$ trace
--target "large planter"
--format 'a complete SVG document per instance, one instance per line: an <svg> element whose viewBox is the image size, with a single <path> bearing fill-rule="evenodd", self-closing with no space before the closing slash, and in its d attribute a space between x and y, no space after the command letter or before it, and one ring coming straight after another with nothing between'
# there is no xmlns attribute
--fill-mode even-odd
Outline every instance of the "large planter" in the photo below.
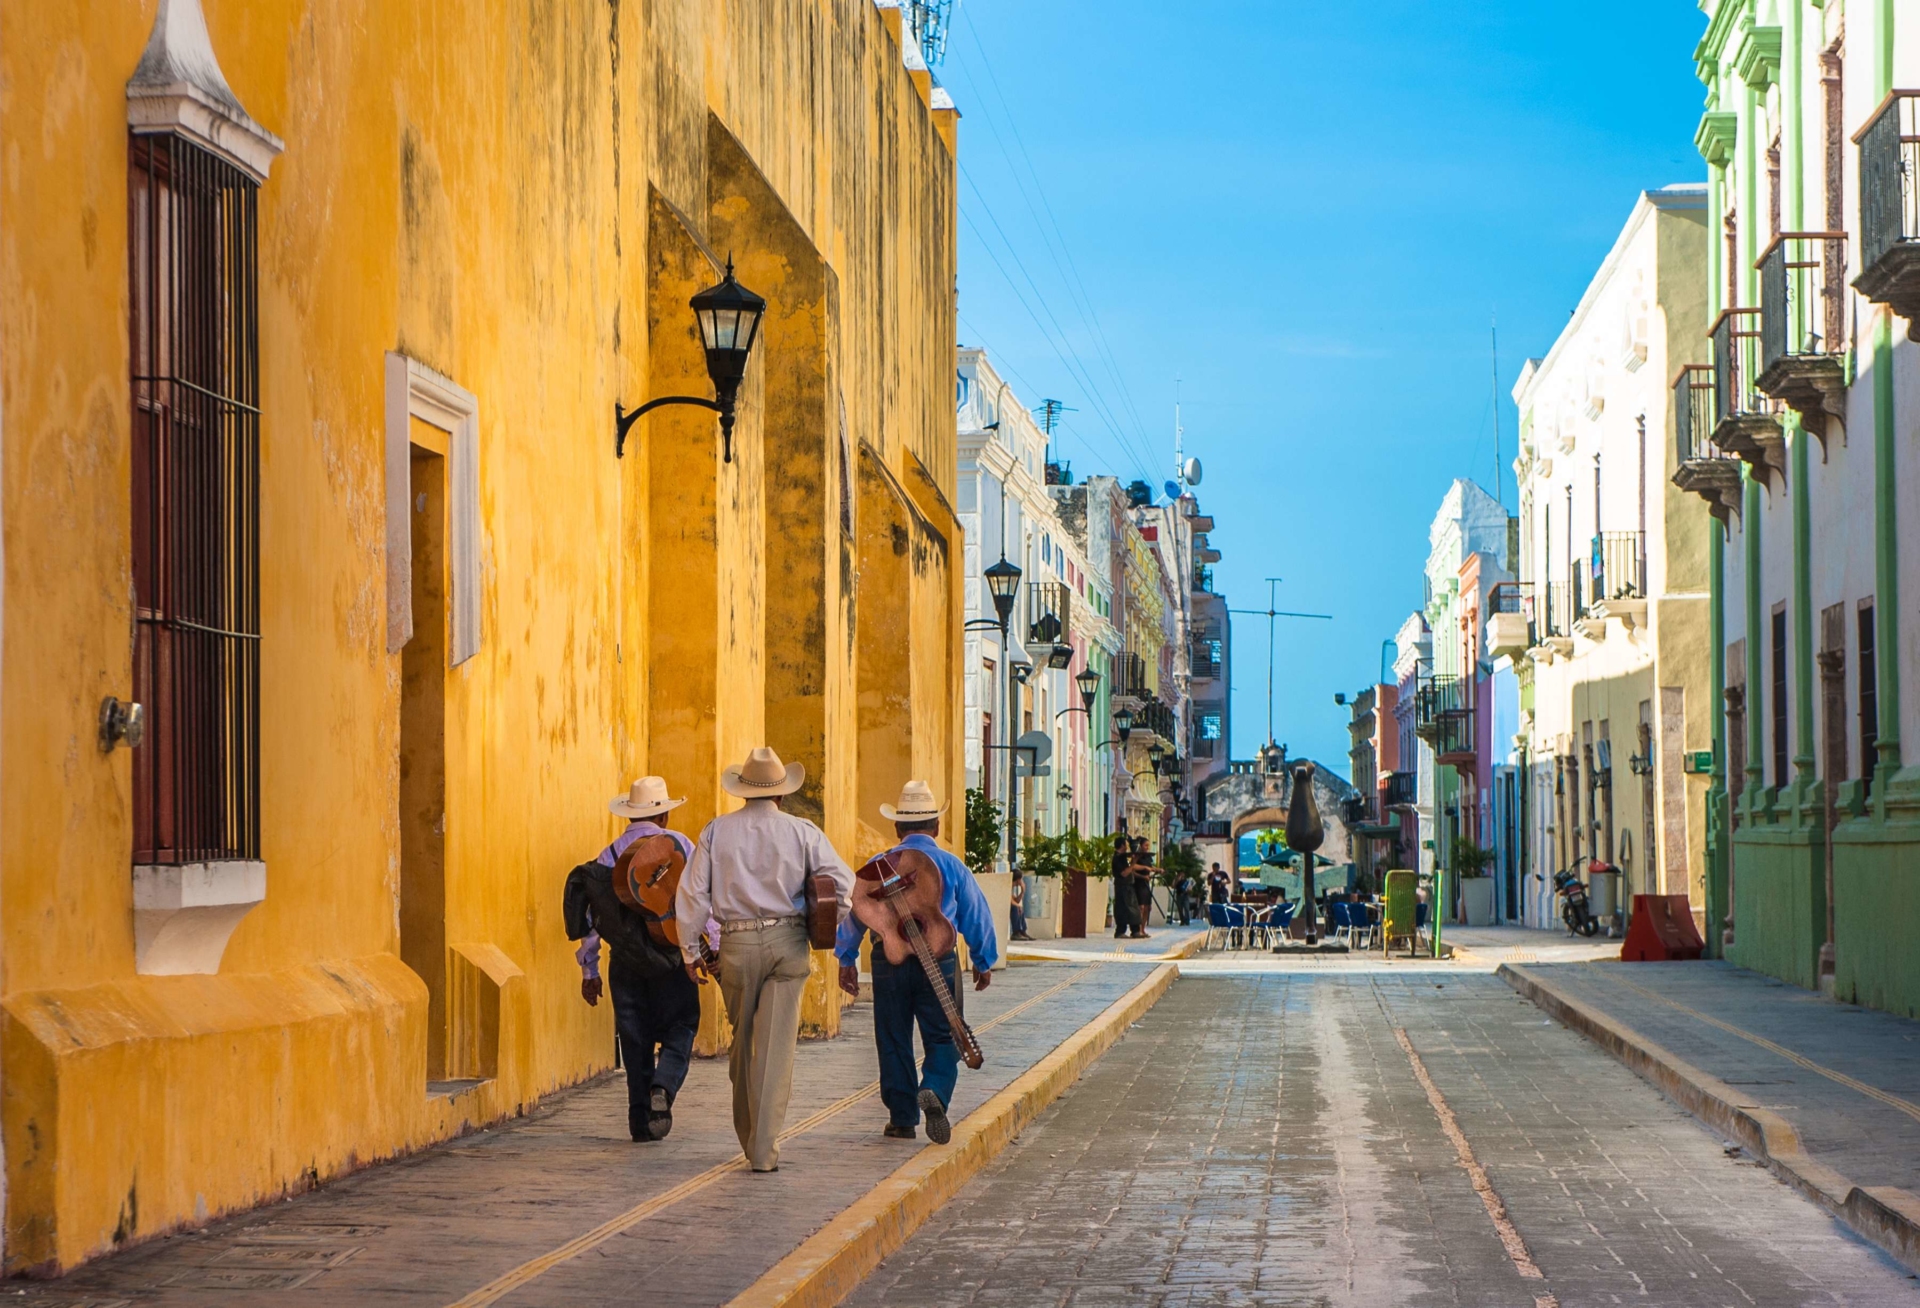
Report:
<svg viewBox="0 0 1920 1308"><path fill-rule="evenodd" d="M1492 877L1481 876L1460 879L1460 905L1464 924L1471 927L1491 926L1494 920L1495 881Z"/></svg>

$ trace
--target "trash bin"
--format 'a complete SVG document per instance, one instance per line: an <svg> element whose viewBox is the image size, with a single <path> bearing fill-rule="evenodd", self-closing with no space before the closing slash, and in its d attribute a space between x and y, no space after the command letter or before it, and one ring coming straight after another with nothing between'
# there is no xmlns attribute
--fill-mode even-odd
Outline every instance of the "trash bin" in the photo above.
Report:
<svg viewBox="0 0 1920 1308"><path fill-rule="evenodd" d="M1620 912L1620 873L1616 870L1591 870L1588 876L1590 910L1594 918L1611 934L1615 934L1617 918Z"/></svg>

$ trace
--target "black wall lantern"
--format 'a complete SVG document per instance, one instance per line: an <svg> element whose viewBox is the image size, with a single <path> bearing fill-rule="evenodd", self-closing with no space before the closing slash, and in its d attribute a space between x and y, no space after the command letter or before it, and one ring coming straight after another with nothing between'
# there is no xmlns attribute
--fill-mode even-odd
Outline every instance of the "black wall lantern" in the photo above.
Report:
<svg viewBox="0 0 1920 1308"><path fill-rule="evenodd" d="M693 296L690 301L700 328L709 376L716 391L716 399L688 396L667 396L654 399L629 412L616 402L616 457L623 457L626 435L637 419L654 409L670 405L693 405L718 412L723 439L723 462L731 463L731 434L734 426L736 398L767 302L735 280L731 257L722 282Z"/></svg>
<svg viewBox="0 0 1920 1308"><path fill-rule="evenodd" d="M1089 666L1074 678L1077 685L1084 710L1089 713L1098 694L1102 678L1101 674Z"/></svg>

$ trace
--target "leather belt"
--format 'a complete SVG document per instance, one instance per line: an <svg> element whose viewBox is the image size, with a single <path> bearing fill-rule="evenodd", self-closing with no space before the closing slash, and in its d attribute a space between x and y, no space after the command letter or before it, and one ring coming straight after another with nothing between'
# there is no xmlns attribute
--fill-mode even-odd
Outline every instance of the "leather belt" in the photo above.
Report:
<svg viewBox="0 0 1920 1308"><path fill-rule="evenodd" d="M724 935L742 931L767 928L789 923L801 923L805 920L801 914L749 919L739 919L722 922L719 927Z"/></svg>

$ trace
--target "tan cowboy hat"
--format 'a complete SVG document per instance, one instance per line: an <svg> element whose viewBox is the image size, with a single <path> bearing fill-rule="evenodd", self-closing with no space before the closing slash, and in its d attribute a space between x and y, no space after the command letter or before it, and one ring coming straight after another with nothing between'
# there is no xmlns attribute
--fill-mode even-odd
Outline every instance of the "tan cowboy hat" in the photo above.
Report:
<svg viewBox="0 0 1920 1308"><path fill-rule="evenodd" d="M800 764L784 764L775 751L767 747L759 747L752 751L743 765L726 768L719 783L728 794L748 799L784 796L800 789L805 779L805 767Z"/></svg>
<svg viewBox="0 0 1920 1308"><path fill-rule="evenodd" d="M614 814L629 818L642 818L662 814L687 802L685 798L668 799L666 782L659 776L645 776L634 781L625 796L615 796L607 805Z"/></svg>
<svg viewBox="0 0 1920 1308"><path fill-rule="evenodd" d="M883 803L879 805L880 814L889 821L905 823L923 822L937 818L945 812L945 806L938 803L928 783L921 780L909 780L902 789L898 806L894 806Z"/></svg>

